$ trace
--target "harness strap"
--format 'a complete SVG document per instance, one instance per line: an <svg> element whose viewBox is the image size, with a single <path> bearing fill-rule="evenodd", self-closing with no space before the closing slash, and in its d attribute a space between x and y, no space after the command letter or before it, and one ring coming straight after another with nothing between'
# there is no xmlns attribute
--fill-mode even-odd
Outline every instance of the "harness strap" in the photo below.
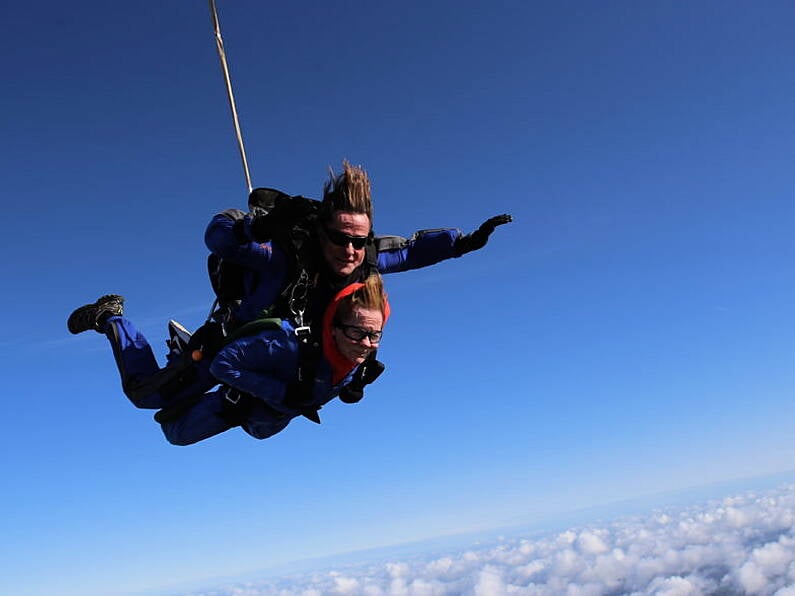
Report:
<svg viewBox="0 0 795 596"><path fill-rule="evenodd" d="M365 258L364 263L366 263L367 267L363 272L362 280L364 280L372 274L378 272L378 249L375 240L372 236L365 246Z"/></svg>
<svg viewBox="0 0 795 596"><path fill-rule="evenodd" d="M309 327L300 327L295 330L298 341L298 369L297 382L291 386L287 396L287 402L290 406L300 410L303 415L314 422L321 423L317 413L318 409L310 405L314 394L314 388L317 370L321 356L321 344L315 332Z"/></svg>

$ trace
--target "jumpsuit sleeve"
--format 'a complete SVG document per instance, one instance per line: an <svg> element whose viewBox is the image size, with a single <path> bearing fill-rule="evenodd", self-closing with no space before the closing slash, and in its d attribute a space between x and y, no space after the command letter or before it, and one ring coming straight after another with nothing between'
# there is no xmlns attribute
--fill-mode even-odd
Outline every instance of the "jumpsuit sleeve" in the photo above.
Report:
<svg viewBox="0 0 795 596"><path fill-rule="evenodd" d="M252 240L250 232L251 217L238 210L228 210L213 217L205 231L205 244L210 251L220 257L250 270L261 272L286 267L286 260L282 251L274 250L270 242L258 243Z"/></svg>
<svg viewBox="0 0 795 596"><path fill-rule="evenodd" d="M378 271L383 274L406 271L426 267L457 256L455 249L455 243L463 233L458 229L452 228L417 231L410 239L394 236L376 237Z"/></svg>
<svg viewBox="0 0 795 596"><path fill-rule="evenodd" d="M283 413L291 410L283 404L288 384L284 379L286 371L294 374L297 369L297 359L291 357L292 353L283 338L278 337L282 332L268 332L249 337L241 338L225 346L215 357L210 367L210 371L219 381L262 400L270 407Z"/></svg>

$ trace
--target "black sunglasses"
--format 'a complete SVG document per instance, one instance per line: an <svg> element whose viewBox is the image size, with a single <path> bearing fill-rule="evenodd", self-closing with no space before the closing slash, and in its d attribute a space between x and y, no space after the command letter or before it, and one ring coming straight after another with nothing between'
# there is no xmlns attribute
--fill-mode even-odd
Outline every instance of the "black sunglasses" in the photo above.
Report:
<svg viewBox="0 0 795 596"><path fill-rule="evenodd" d="M340 231L323 226L323 230L330 242L340 247L347 247L350 243L355 250L363 249L371 236L352 236Z"/></svg>
<svg viewBox="0 0 795 596"><path fill-rule="evenodd" d="M382 331L369 331L360 327L356 326L340 324L336 324L336 327L340 328L346 337L354 341L362 341L366 336L372 345L377 345L380 341L382 337Z"/></svg>

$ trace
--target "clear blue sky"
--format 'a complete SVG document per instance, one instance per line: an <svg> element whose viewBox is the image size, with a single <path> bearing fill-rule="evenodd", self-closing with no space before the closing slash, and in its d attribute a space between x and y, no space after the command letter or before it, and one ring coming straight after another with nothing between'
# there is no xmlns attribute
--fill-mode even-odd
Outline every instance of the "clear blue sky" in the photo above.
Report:
<svg viewBox="0 0 795 596"><path fill-rule="evenodd" d="M198 326L212 301L205 273L204 225L217 210L245 205L245 189L205 2L125 3L34 1L7 5L0 53L3 69L0 158L3 201L2 357L5 389L0 593L106 594L258 569L296 559L520 522L646 494L794 468L793 406L795 156L795 9L791 2L528 2L280 3L219 0L219 11L255 184L317 197L328 168L347 158L366 167L372 176L377 232L407 235L420 228L457 227L470 231L488 216L510 211L516 222L497 231L486 249L452 262L386 279L394 311L380 352L389 369L360 405L324 407L322 427L298 419L284 433L261 443L235 430L190 448L167 445L149 412L136 410L124 399L106 340L95 334L68 336L65 321L71 309L110 291L127 296L127 314L161 347L168 317Z"/></svg>

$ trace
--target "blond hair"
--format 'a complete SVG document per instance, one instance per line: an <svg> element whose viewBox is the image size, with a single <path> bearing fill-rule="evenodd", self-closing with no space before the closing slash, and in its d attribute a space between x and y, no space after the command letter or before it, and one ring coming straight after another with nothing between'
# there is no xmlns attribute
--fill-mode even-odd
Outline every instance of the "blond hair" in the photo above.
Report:
<svg viewBox="0 0 795 596"><path fill-rule="evenodd" d="M380 311L384 316L384 322L388 314L388 305L382 279L379 274L375 273L369 276L363 283L363 285L341 299L335 314L335 321L340 323L343 318L348 318L356 307L363 309Z"/></svg>
<svg viewBox="0 0 795 596"><path fill-rule="evenodd" d="M370 182L367 172L360 166L352 166L347 160L343 160L342 166L343 170L339 175L335 175L333 170L329 167L329 178L324 185L320 219L327 222L335 211L342 211L356 213L362 213L368 216L372 227L372 207Z"/></svg>

